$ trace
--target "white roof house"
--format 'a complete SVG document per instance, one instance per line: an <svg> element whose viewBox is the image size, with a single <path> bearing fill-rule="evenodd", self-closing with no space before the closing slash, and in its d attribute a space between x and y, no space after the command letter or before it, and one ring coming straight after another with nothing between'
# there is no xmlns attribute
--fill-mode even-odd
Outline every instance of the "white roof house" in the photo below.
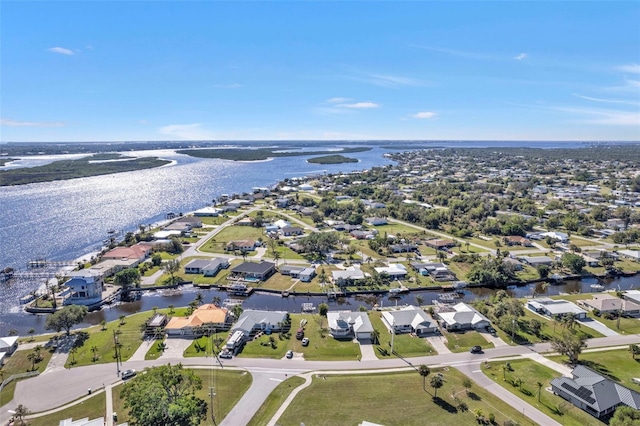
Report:
<svg viewBox="0 0 640 426"><path fill-rule="evenodd" d="M470 329L477 329L486 327L490 325L490 320L466 303L459 303L451 307L447 307L436 314L441 319L441 323L447 330Z"/></svg>
<svg viewBox="0 0 640 426"><path fill-rule="evenodd" d="M419 335L435 332L437 329L437 325L435 321L431 320L423 310L415 306L409 306L399 310L385 311L382 314L383 321L389 330L393 329L394 333L405 333L407 332Z"/></svg>
<svg viewBox="0 0 640 426"><path fill-rule="evenodd" d="M624 299L632 301L636 303L640 303L640 290L629 290L623 293L623 295Z"/></svg>
<svg viewBox="0 0 640 426"><path fill-rule="evenodd" d="M379 274L385 273L393 279L401 278L407 276L407 271L404 265L399 263L391 263L385 267L375 267L374 270Z"/></svg>
<svg viewBox="0 0 640 426"><path fill-rule="evenodd" d="M358 267L351 266L344 270L332 271L332 277L335 282L340 282L346 280L361 280L365 278L364 274Z"/></svg>
<svg viewBox="0 0 640 426"><path fill-rule="evenodd" d="M331 312L331 311L327 313L327 319L331 334L334 338L345 338L370 339L373 331L373 327L366 312L355 312L347 311Z"/></svg>
<svg viewBox="0 0 640 426"><path fill-rule="evenodd" d="M556 300L548 298L539 298L535 299L527 300L527 307L533 311L553 317L566 315L572 313L578 318L586 318L587 312L570 301L562 300Z"/></svg>
<svg viewBox="0 0 640 426"><path fill-rule="evenodd" d="M19 337L17 336L7 336L9 337L4 337L0 338L0 352L11 354L17 348L17 344Z"/></svg>
<svg viewBox="0 0 640 426"><path fill-rule="evenodd" d="M568 242L569 240L568 234L560 232L554 231L550 231L552 232L546 232L539 234L544 237L549 237L553 239L557 240L561 242Z"/></svg>

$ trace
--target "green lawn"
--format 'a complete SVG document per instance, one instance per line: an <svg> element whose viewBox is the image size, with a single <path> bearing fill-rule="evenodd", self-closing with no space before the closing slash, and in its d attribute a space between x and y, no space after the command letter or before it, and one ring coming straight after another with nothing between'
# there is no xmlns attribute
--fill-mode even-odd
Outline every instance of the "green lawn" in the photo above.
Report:
<svg viewBox="0 0 640 426"><path fill-rule="evenodd" d="M407 226L403 224L395 223L388 223L387 225L373 226L368 226L369 229L374 229L378 231L382 236L385 232L388 235L400 236L404 238L410 238L417 235L421 234L421 231L412 227Z"/></svg>
<svg viewBox="0 0 640 426"><path fill-rule="evenodd" d="M209 392L209 387L214 386L215 397L213 402L215 419L219 424L249 388L252 381L252 377L248 372L244 371L212 369L193 369L196 375L202 379L203 388L196 392L196 396L206 401L208 405L206 420L201 422L201 426L211 425L211 412ZM113 388L113 403L114 409L118 414L118 422L121 423L129 420L128 411L124 407L124 402L120 397L121 388L127 384L123 384Z"/></svg>
<svg viewBox="0 0 640 426"><path fill-rule="evenodd" d="M472 387L472 395L467 395L462 384L464 376L455 369L439 370L443 374L444 386L437 391L438 399L431 398L434 391L429 385L428 376L426 390L423 389L423 380L417 372L406 373L361 375L328 375L324 378L314 377L311 386L302 390L287 409L278 422L279 425L344 425L358 425L364 420L387 425L468 425L476 423L474 411L480 408L487 417L492 412L498 425L509 419L524 425L526 418L520 413L479 387ZM456 408L461 401L468 405L468 411L460 411ZM432 370L431 375L437 374L438 370ZM457 394L457 402L451 395Z"/></svg>
<svg viewBox="0 0 640 426"><path fill-rule="evenodd" d="M478 331L468 330L463 333L455 332L444 332L444 336L447 340L447 347L453 352L465 352L470 350L470 348L477 345L483 348L492 348L494 347L493 343L488 342Z"/></svg>
<svg viewBox="0 0 640 426"><path fill-rule="evenodd" d="M484 373L495 382L564 425L573 425L577 426L603 424L595 418L561 398L546 390L550 385L550 380L561 375L553 370L531 360L517 360L509 362L513 371L506 371L504 362L492 362L488 363L489 368L483 368ZM544 384L540 393L540 402L538 402L538 389L537 382ZM518 379L522 379L522 384L518 386Z"/></svg>
<svg viewBox="0 0 640 426"><path fill-rule="evenodd" d="M304 383L305 379L295 376L289 378L277 386L269 395L265 401L248 424L247 426L261 426L267 424L279 408L290 394L292 390Z"/></svg>
<svg viewBox="0 0 640 426"><path fill-rule="evenodd" d="M229 217L225 217L224 215L218 215L220 216L211 217L213 216L207 217L200 217L200 219L203 225L207 225L214 226L220 225L229 219Z"/></svg>
<svg viewBox="0 0 640 426"><path fill-rule="evenodd" d="M149 349L145 355L145 360L154 360L158 358L163 353L164 349L164 340L160 339L156 340L155 339L151 345L150 345Z"/></svg>
<svg viewBox="0 0 640 426"><path fill-rule="evenodd" d="M398 356L405 358L438 354L429 344L425 338L414 337L408 334L398 334L394 336L394 350ZM384 359L393 356L397 356L391 354L391 335L383 322L381 312L374 311L369 314L369 318L374 328L380 332L379 343L376 347L375 354L380 359Z"/></svg>
<svg viewBox="0 0 640 426"><path fill-rule="evenodd" d="M104 391L78 404L65 409L58 412L28 420L28 426L46 426L57 425L62 420L73 418L73 420L78 420L87 417L90 419L94 419L98 417L104 417L106 409L106 397Z"/></svg>
<svg viewBox="0 0 640 426"><path fill-rule="evenodd" d="M206 242L199 249L205 252L223 253L226 245L228 242L236 240L243 240L248 239L257 240L261 238L265 239L264 228L257 228L249 226L228 226Z"/></svg>
<svg viewBox="0 0 640 426"><path fill-rule="evenodd" d="M640 384L636 384L631 380L640 376L640 359L633 359L630 351L626 349L615 350L588 352L584 352L579 356L580 363L612 379L629 388L640 392ZM560 363L566 362L566 357L562 356L552 356L548 358Z"/></svg>

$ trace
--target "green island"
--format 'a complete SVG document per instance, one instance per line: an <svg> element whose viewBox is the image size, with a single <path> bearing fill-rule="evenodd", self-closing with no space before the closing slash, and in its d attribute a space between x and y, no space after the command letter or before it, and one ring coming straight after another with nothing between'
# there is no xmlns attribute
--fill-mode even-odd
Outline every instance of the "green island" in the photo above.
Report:
<svg viewBox="0 0 640 426"><path fill-rule="evenodd" d="M126 157L119 154L106 153L93 155L85 158L73 160L61 160L42 166L4 170L0 170L0 186L7 186L72 179L153 168L168 164L169 160L163 160L156 157L146 157L138 158Z"/></svg>
<svg viewBox="0 0 640 426"><path fill-rule="evenodd" d="M178 153L200 158L212 158L239 161L258 161L276 157L293 157L297 156L331 154L336 151L323 151L291 151L283 152L281 148L238 149L233 147L232 149L211 149L183 150L175 151ZM352 148L344 148L340 153L352 153L368 151L372 149L371 147L354 147Z"/></svg>
<svg viewBox="0 0 640 426"><path fill-rule="evenodd" d="M354 158L346 157L342 155L327 155L325 156L315 157L307 160L308 163L325 164L331 164L352 163L356 163L360 160Z"/></svg>

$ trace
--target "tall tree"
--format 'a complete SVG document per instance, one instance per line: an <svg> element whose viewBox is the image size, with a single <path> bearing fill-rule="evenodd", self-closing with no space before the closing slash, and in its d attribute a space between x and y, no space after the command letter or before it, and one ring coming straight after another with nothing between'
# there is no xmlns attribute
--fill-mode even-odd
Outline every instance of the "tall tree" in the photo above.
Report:
<svg viewBox="0 0 640 426"><path fill-rule="evenodd" d="M438 375L434 375L430 380L430 384L434 389L434 397L437 397L437 389L441 388L444 384L444 380Z"/></svg>
<svg viewBox="0 0 640 426"><path fill-rule="evenodd" d="M428 366L423 364L419 366L418 371L420 375L423 379L423 390L427 391L426 390L426 377L430 374L430 370Z"/></svg>
<svg viewBox="0 0 640 426"><path fill-rule="evenodd" d="M86 306L74 305L68 305L50 315L46 321L46 330L55 330L57 333L64 329L67 335L70 335L70 330L73 326L82 322L86 316L88 311Z"/></svg>
<svg viewBox="0 0 640 426"><path fill-rule="evenodd" d="M180 267L180 263L178 259L173 259L163 263L162 267L165 272L170 274L171 278L171 285L175 284L175 274L179 271Z"/></svg>
<svg viewBox="0 0 640 426"><path fill-rule="evenodd" d="M569 359L569 363L572 365L576 365L578 361L578 357L587 346L586 339L586 335L583 333L575 333L565 329L561 336L553 338L551 342L551 345L553 349L562 355L566 355Z"/></svg>
<svg viewBox="0 0 640 426"><path fill-rule="evenodd" d="M127 268L117 273L114 277L114 283L122 287L124 293L128 292L131 287L135 287L139 285L141 279L140 274L138 270L134 268Z"/></svg>
<svg viewBox="0 0 640 426"><path fill-rule="evenodd" d="M146 369L146 374L140 375L128 383L121 392L121 396L124 400L124 406L130 410L130 415L135 421L138 426L174 425L179 426L197 426L205 419L207 410L207 402L195 396L195 392L202 388L202 380L190 370L184 369L181 364L173 365L169 364L163 366Z"/></svg>

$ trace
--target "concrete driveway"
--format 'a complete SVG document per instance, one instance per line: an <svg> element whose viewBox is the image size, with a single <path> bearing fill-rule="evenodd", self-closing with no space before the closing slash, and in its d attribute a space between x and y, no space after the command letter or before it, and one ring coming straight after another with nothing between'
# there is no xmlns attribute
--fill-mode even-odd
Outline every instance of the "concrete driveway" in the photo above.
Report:
<svg viewBox="0 0 640 426"><path fill-rule="evenodd" d="M194 340L192 339L173 338L169 338L165 340L165 349L162 355L157 359L168 359L183 358L183 354L186 349L192 344Z"/></svg>
<svg viewBox="0 0 640 426"><path fill-rule="evenodd" d="M586 318L584 319L579 319L577 320L580 324L590 328L599 332L608 337L613 336L620 335L617 332L609 328L603 324L591 318Z"/></svg>

